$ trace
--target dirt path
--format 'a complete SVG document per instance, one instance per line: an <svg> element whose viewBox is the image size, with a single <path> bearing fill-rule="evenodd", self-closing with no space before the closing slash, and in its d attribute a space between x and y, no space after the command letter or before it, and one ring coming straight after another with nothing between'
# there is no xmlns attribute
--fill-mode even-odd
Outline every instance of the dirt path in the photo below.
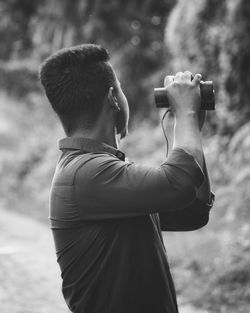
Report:
<svg viewBox="0 0 250 313"><path fill-rule="evenodd" d="M49 227L27 217L11 212L0 209L0 214L0 309L1 313L69 313L61 294L61 280L58 266L56 262L53 244Z"/></svg>
<svg viewBox="0 0 250 313"><path fill-rule="evenodd" d="M0 313L69 313L61 293L61 281L59 268L56 262L52 237L49 227L35 220L22 215L1 209L0 212ZM180 308L180 313L206 313L191 306L183 304Z"/></svg>

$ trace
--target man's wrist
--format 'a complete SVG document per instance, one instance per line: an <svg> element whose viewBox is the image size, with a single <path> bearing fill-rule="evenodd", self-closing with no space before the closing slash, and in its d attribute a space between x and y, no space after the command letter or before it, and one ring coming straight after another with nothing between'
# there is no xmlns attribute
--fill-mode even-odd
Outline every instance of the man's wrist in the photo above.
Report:
<svg viewBox="0 0 250 313"><path fill-rule="evenodd" d="M175 117L176 123L182 122L180 123L192 123L192 126L194 122L199 128L199 117L197 113L197 112L189 110L189 111L178 113L175 114Z"/></svg>

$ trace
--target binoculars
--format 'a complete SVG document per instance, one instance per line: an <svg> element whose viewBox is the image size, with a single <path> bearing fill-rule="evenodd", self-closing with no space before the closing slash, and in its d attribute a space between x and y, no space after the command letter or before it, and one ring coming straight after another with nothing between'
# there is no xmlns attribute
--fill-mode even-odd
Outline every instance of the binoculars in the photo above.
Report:
<svg viewBox="0 0 250 313"><path fill-rule="evenodd" d="M213 83L212 81L201 81L200 84L201 104L201 110L215 110L215 99ZM154 93L155 103L157 108L169 108L169 103L167 95L167 92L165 88L156 88L154 89Z"/></svg>

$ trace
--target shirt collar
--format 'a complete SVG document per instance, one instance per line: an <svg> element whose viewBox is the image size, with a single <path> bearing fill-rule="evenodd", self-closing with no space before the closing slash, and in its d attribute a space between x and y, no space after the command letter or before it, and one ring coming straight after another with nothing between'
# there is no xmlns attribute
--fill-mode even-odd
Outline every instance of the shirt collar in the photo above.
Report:
<svg viewBox="0 0 250 313"><path fill-rule="evenodd" d="M58 141L58 145L60 150L65 150L63 149L70 150L80 150L86 153L87 152L103 152L110 153L114 155L118 158L123 161L125 160L125 154L121 151L107 144L96 141L92 139L80 137L66 137L59 140Z"/></svg>

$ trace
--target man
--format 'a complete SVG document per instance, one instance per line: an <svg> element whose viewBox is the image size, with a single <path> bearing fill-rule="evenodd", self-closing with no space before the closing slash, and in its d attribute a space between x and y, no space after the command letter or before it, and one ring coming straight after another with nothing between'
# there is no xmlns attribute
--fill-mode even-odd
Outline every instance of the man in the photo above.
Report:
<svg viewBox="0 0 250 313"><path fill-rule="evenodd" d="M204 121L199 120L200 102L199 86L201 75L196 75L191 82L191 72L177 73L175 77L166 77L165 81L166 89L175 118L175 127L173 149L165 162L157 167L147 167L125 161L125 154L118 150L120 139L125 138L127 133L129 114L128 103L110 63L107 51L98 45L86 44L61 50L46 60L40 69L40 78L50 103L61 121L67 137L60 140L59 145L62 153L57 165L52 184L50 203L50 217L57 255L57 260L61 269L63 295L71 311L77 313L178 313L175 291L160 230L192 230L200 228L207 223L212 200L202 147L200 129Z"/></svg>

